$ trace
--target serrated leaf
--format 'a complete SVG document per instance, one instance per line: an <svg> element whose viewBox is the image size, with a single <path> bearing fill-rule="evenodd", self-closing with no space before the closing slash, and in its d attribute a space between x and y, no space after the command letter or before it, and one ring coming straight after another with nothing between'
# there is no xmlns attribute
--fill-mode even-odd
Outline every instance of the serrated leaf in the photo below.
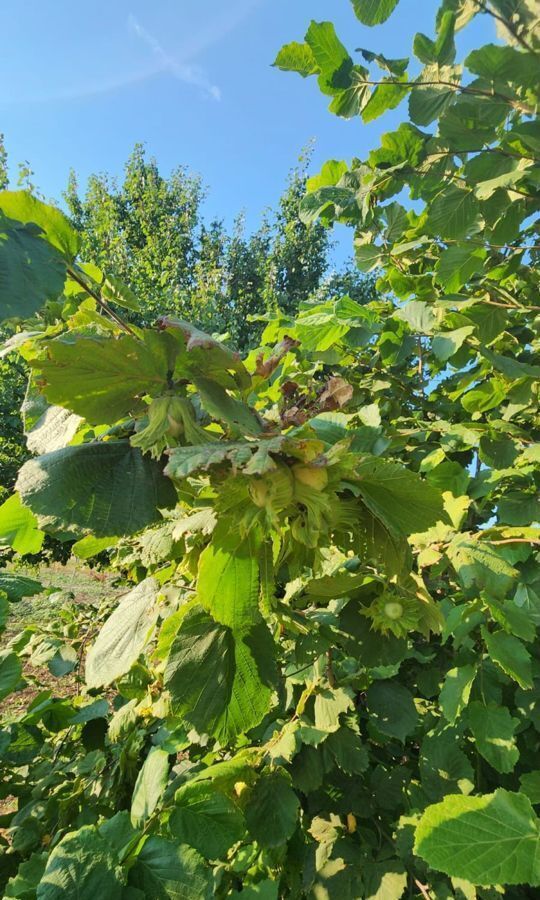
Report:
<svg viewBox="0 0 540 900"><path fill-rule="evenodd" d="M96 537L116 537L134 533L160 519L159 510L174 505L177 496L171 482L164 476L158 463L145 457L127 441L91 442L62 449L28 461L19 472L17 488L23 502L36 515L41 526L48 530L64 532L68 531L80 537L91 531Z"/></svg>
<svg viewBox="0 0 540 900"><path fill-rule="evenodd" d="M514 736L515 730L519 723L519 719L514 719L506 708L492 703L487 705L478 701L474 701L469 704L467 711L468 722L475 740L477 750L496 771L503 773L512 772L519 757L519 753Z"/></svg>
<svg viewBox="0 0 540 900"><path fill-rule="evenodd" d="M283 770L277 769L273 771L263 773L257 781L251 792L244 811L248 830L253 839L265 847L276 847L285 843L292 834L296 827L299 808L299 801L290 784L289 778Z"/></svg>
<svg viewBox="0 0 540 900"><path fill-rule="evenodd" d="M517 638L503 631L489 632L483 628L483 636L490 657L506 674L517 682L522 689L533 688L531 657L522 642Z"/></svg>
<svg viewBox="0 0 540 900"><path fill-rule="evenodd" d="M245 826L243 816L238 807L224 794L218 791L210 782L195 782L180 786L175 795L175 806L168 822L168 828L174 838L195 848L205 857L213 860L224 856L233 844L242 839L245 833Z"/></svg>
<svg viewBox="0 0 540 900"><path fill-rule="evenodd" d="M480 206L477 199L471 191L463 189L450 185L436 197L430 205L426 225L428 233L441 239L458 240L463 238L477 229L480 221Z"/></svg>
<svg viewBox="0 0 540 900"><path fill-rule="evenodd" d="M364 24L370 26L380 24L387 20L400 0L352 0L354 10L359 20Z"/></svg>
<svg viewBox="0 0 540 900"><path fill-rule="evenodd" d="M34 596L42 592L44 588L41 582L26 576L20 575L4 570L0 570L0 591L3 591L11 602L17 602L26 597Z"/></svg>
<svg viewBox="0 0 540 900"><path fill-rule="evenodd" d="M135 864L130 871L130 882L142 890L145 897L150 897L154 900L210 900L214 894L212 872L196 850L184 844L177 844L156 835L151 835L146 841L137 856Z"/></svg>
<svg viewBox="0 0 540 900"><path fill-rule="evenodd" d="M62 292L66 276L66 266L60 252L40 237L40 232L35 226L12 222L0 215L0 319L31 317L46 301L56 299Z"/></svg>
<svg viewBox="0 0 540 900"><path fill-rule="evenodd" d="M434 869L455 877L465 878L474 884L486 885L503 884L527 884L533 886L540 884L540 858L537 851L540 838L540 822L534 813L529 800L525 796L500 789L491 794L471 797L450 795L440 803L427 807L416 830L415 852Z"/></svg>
<svg viewBox="0 0 540 900"><path fill-rule="evenodd" d="M367 700L369 719L378 731L385 735L398 739L403 743L408 735L412 734L418 723L418 715L412 695L405 686L395 681L386 680L374 682L369 688L367 694Z"/></svg>
<svg viewBox="0 0 540 900"><path fill-rule="evenodd" d="M356 467L355 472L361 496L368 509L393 532L399 532L406 535L426 530L440 519L446 519L441 493L414 473L394 462L373 458L362 460Z"/></svg>
<svg viewBox="0 0 540 900"><path fill-rule="evenodd" d="M115 851L94 826L84 826L77 831L69 832L54 848L48 859L45 871L37 889L37 900L94 900L98 897L106 897L111 900L121 900L125 881L124 874Z"/></svg>
<svg viewBox="0 0 540 900"><path fill-rule="evenodd" d="M64 214L57 208L42 202L27 191L0 191L0 211L10 219L27 225L32 224L38 226L45 240L62 253L67 262L72 262L79 250L81 242L81 237Z"/></svg>
<svg viewBox="0 0 540 900"><path fill-rule="evenodd" d="M453 724L469 701L472 684L476 675L476 665L469 664L464 666L452 668L446 674L444 683L439 696L439 701L443 714L448 721Z"/></svg>
<svg viewBox="0 0 540 900"><path fill-rule="evenodd" d="M19 658L15 652L10 650L2 650L0 653L0 700L2 700L12 692L20 681L22 674L22 667Z"/></svg>
<svg viewBox="0 0 540 900"><path fill-rule="evenodd" d="M22 504L19 494L15 493L0 506L0 546L9 546L22 556L28 554L38 553L42 546L45 535L37 526L37 519L29 509Z"/></svg>
<svg viewBox="0 0 540 900"><path fill-rule="evenodd" d="M309 44L296 42L292 42L283 46L278 53L273 65L278 68L284 71L293 71L305 77L315 74L320 70Z"/></svg>
<svg viewBox="0 0 540 900"><path fill-rule="evenodd" d="M142 651L158 618L159 610L156 603L160 588L156 579L148 577L122 598L118 606L104 624L88 654L86 662L86 682L89 687L98 687L107 685L127 673Z"/></svg>
<svg viewBox="0 0 540 900"><path fill-rule="evenodd" d="M510 589L517 575L516 569L512 567L496 549L486 542L475 540L466 534L461 534L452 539L447 549L447 554L453 566L464 589L483 588L496 597L503 597Z"/></svg>
<svg viewBox="0 0 540 900"><path fill-rule="evenodd" d="M174 366L174 356L177 349L171 335L146 331L140 339L128 334L104 337L100 335L78 336L70 333L42 344L44 355L30 362L36 373L36 382L49 402L65 408L84 418L91 424L111 424L131 413L141 412L146 407L141 398L144 394L157 395L167 388L167 374Z"/></svg>
<svg viewBox="0 0 540 900"><path fill-rule="evenodd" d="M158 747L154 747L150 751L138 775L133 792L130 817L132 825L136 827L142 827L155 810L167 783L169 774L169 754Z"/></svg>

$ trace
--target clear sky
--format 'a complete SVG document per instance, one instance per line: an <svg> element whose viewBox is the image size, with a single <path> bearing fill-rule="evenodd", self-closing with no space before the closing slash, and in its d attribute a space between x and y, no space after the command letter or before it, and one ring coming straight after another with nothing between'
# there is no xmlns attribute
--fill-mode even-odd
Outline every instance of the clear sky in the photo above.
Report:
<svg viewBox="0 0 540 900"><path fill-rule="evenodd" d="M327 158L361 156L377 143L380 133L398 124L407 113L403 107L370 125L338 119L326 111L327 100L319 92L315 81L273 69L270 65L283 42L302 38L310 20L332 19L350 52L360 46L397 56L408 56L416 30L432 34L438 0L403 0L385 25L367 29L355 18L349 0L157 0L45 0L2 0L2 53L0 57L0 131L4 133L11 164L27 159L35 172L35 182L46 196L59 198L71 166L76 170L82 185L89 174L98 170L119 174L135 142L143 142L165 172L181 163L201 174L209 189L208 213L230 221L239 210L245 210L249 226L257 226L262 208L274 203L303 147L314 138L313 171ZM464 51L495 36L489 20L484 16L465 31L461 43Z"/></svg>

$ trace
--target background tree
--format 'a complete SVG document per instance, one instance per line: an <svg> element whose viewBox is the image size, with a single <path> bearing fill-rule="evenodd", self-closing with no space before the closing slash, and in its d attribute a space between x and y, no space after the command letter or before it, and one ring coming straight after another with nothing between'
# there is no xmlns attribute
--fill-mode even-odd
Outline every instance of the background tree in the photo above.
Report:
<svg viewBox="0 0 540 900"><path fill-rule="evenodd" d="M148 325L165 312L176 314L212 332L228 333L231 342L242 351L256 344L262 328L247 317L259 316L278 308L293 315L302 303L318 292L330 297L339 279L348 278L356 299L371 298L372 280L353 276L348 266L341 274L330 273L332 242L324 224L302 222L297 212L306 186L306 157L292 173L275 211L265 211L260 228L248 235L242 214L237 217L230 233L222 220L204 221L203 203L206 195L200 178L181 166L168 177L162 176L154 159L148 159L142 145L137 145L127 162L122 182L107 175L91 175L84 196L79 190L76 177L72 172L65 197L73 222L82 235L82 254L127 283L144 304L137 321Z"/></svg>

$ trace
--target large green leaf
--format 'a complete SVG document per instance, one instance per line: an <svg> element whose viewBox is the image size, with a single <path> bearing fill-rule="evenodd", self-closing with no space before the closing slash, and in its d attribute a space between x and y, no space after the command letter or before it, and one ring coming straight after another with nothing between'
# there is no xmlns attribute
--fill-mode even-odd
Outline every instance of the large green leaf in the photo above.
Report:
<svg viewBox="0 0 540 900"><path fill-rule="evenodd" d="M175 795L175 807L168 821L168 827L174 838L193 847L209 860L223 857L232 845L243 838L245 831L243 815L233 801L208 782L190 782L178 789Z"/></svg>
<svg viewBox="0 0 540 900"><path fill-rule="evenodd" d="M30 510L22 504L18 492L14 494L0 506L0 546L9 546L21 555L38 553L42 546L45 535L37 526L37 519Z"/></svg>
<svg viewBox="0 0 540 900"><path fill-rule="evenodd" d="M4 591L10 601L16 602L25 597L33 596L42 592L43 588L42 583L29 577L6 571L5 569L0 569L0 591Z"/></svg>
<svg viewBox="0 0 540 900"><path fill-rule="evenodd" d="M10 650L2 650L0 653L0 701L12 692L20 681L22 673L22 667L19 659L16 653Z"/></svg>
<svg viewBox="0 0 540 900"><path fill-rule="evenodd" d="M137 827L142 827L155 810L167 783L169 772L169 754L165 751L158 747L153 747L149 753L139 773L133 792L131 808L131 823Z"/></svg>
<svg viewBox="0 0 540 900"><path fill-rule="evenodd" d="M258 605L259 579L258 548L249 536L242 546L233 552L211 543L200 556L197 586L198 600L211 614L215 620L229 627L237 634L244 634L262 620Z"/></svg>
<svg viewBox="0 0 540 900"><path fill-rule="evenodd" d="M262 426L255 412L243 402L229 395L223 387L210 379L200 376L193 379L199 394L203 408L214 418L225 423L242 434L257 435L262 431Z"/></svg>
<svg viewBox="0 0 540 900"><path fill-rule="evenodd" d="M115 851L94 826L85 826L76 831L68 833L53 850L49 857L45 871L37 889L37 900L96 900L100 897L110 900L121 900L123 894L124 874L121 868Z"/></svg>
<svg viewBox="0 0 540 900"><path fill-rule="evenodd" d="M483 588L496 597L503 597L510 589L516 577L517 572L496 549L486 542L473 539L470 535L462 534L456 536L448 546L447 553L461 584L466 590Z"/></svg>
<svg viewBox="0 0 540 900"><path fill-rule="evenodd" d="M538 853L540 838L540 822L534 813L530 801L523 795L500 789L493 794L469 797L450 794L440 803L427 807L416 830L415 852L433 868L454 877L466 879L474 884L486 885L503 884L525 884L536 886L540 884L540 857Z"/></svg>
<svg viewBox="0 0 540 900"><path fill-rule="evenodd" d="M146 408L141 396L147 394L156 395L167 389L167 376L173 367L176 348L172 335L145 331L140 339L128 334L113 336L90 335L86 336L68 334L42 344L43 350L42 358L32 360L31 364L37 373L36 380L42 392L50 403L59 405L83 417L91 424L111 424L131 413L140 412Z"/></svg>
<svg viewBox="0 0 540 900"><path fill-rule="evenodd" d="M468 704L473 681L476 675L476 667L471 664L453 668L446 673L443 686L439 696L439 701L444 717L453 724L462 711Z"/></svg>
<svg viewBox="0 0 540 900"><path fill-rule="evenodd" d="M522 689L532 688L533 684L531 656L521 641L516 637L502 630L490 632L483 628L483 635L488 652L491 658L504 672L518 683Z"/></svg>
<svg viewBox="0 0 540 900"><path fill-rule="evenodd" d="M356 15L363 24L370 26L376 25L386 21L395 8L399 0L352 0L353 5Z"/></svg>
<svg viewBox="0 0 540 900"><path fill-rule="evenodd" d="M210 900L214 896L212 872L198 853L192 848L183 844L179 845L153 834L147 839L137 857L136 863L130 872L130 883L143 891L145 897L155 900Z"/></svg>
<svg viewBox="0 0 540 900"><path fill-rule="evenodd" d="M498 772L505 773L512 772L519 757L519 753L514 736L515 730L519 723L518 719L512 718L507 708L492 703L485 705L478 701L473 701L469 706L467 712L469 725L475 740L477 750Z"/></svg>
<svg viewBox="0 0 540 900"><path fill-rule="evenodd" d="M52 245L62 253L67 262L71 263L79 251L81 240L79 233L75 230L65 215L58 209L39 200L27 191L0 191L0 210L7 218L26 224L33 224L38 226L47 242Z"/></svg>
<svg viewBox="0 0 540 900"><path fill-rule="evenodd" d="M91 688L107 685L127 673L142 651L146 644L159 615L157 600L159 592L159 583L153 578L147 578L125 595L103 626L89 652L86 661L86 683Z"/></svg>
<svg viewBox="0 0 540 900"><path fill-rule="evenodd" d="M97 537L112 537L132 534L160 519L159 510L174 505L177 496L171 482L164 476L158 463L145 457L127 441L91 442L90 443L62 449L28 461L20 471L16 487L23 502L37 516L40 526L52 531L69 532L79 536L92 532Z"/></svg>
<svg viewBox="0 0 540 900"><path fill-rule="evenodd" d="M296 828L299 808L299 801L291 786L289 777L283 770L278 769L262 774L252 790L245 808L246 823L251 836L264 847L274 847L285 843Z"/></svg>
<svg viewBox="0 0 540 900"><path fill-rule="evenodd" d="M367 694L367 701L370 720L378 731L385 735L396 738L402 742L413 732L418 723L418 716L412 695L401 683L394 681L385 680L374 682L370 687Z"/></svg>
<svg viewBox="0 0 540 900"><path fill-rule="evenodd" d="M334 26L331 22L319 22L312 21L306 34L306 41L312 52L316 63L324 77L329 79L345 67L349 69L352 67L352 61L346 49L337 37Z"/></svg>
<svg viewBox="0 0 540 900"><path fill-rule="evenodd" d="M32 316L46 301L56 299L62 292L66 276L66 266L59 251L41 238L38 230L33 224L26 225L14 223L0 216L0 319L16 317L25 318Z"/></svg>
<svg viewBox="0 0 540 900"><path fill-rule="evenodd" d="M194 606L184 617L177 635L172 642L164 674L164 683L170 692L174 712L184 717L202 733L213 731L229 702L235 670L234 649L234 639L229 628L217 623L202 607Z"/></svg>
<svg viewBox="0 0 540 900"><path fill-rule="evenodd" d="M450 185L435 198L429 209L426 225L428 233L443 239L455 240L463 238L478 228L480 220L480 205L471 191Z"/></svg>
<svg viewBox="0 0 540 900"><path fill-rule="evenodd" d="M441 519L445 519L442 497L439 491L427 483L414 473L395 463L375 458L368 458L359 462L355 470L355 474L362 499L373 515L380 519L386 527L395 532L409 534L424 531Z"/></svg>

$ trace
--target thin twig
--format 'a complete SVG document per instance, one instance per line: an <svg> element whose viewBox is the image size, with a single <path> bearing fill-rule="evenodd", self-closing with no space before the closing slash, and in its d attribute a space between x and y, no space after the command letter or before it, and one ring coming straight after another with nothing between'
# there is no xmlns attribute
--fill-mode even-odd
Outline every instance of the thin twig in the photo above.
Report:
<svg viewBox="0 0 540 900"><path fill-rule="evenodd" d="M418 888L422 895L427 900L431 900L429 892L429 885L425 885L421 883L418 879L414 878L414 883Z"/></svg>
<svg viewBox="0 0 540 900"><path fill-rule="evenodd" d="M68 266L67 271L69 276L89 294L103 310L124 332L128 333L134 337L138 337L136 333L109 305L101 296L98 291L94 290L76 270Z"/></svg>
<svg viewBox="0 0 540 900"><path fill-rule="evenodd" d="M511 22L495 11L480 0L473 0L482 12L491 16L502 24L514 38L527 51L537 55L537 51L516 31Z"/></svg>
<svg viewBox="0 0 540 900"><path fill-rule="evenodd" d="M392 85L403 87L417 88L422 87L435 87L439 86L448 87L457 92L494 99L495 98L507 103L515 109L528 115L535 115L535 109L529 105L496 91L488 91L445 80L423 81L400 81L391 79L387 80L374 80L362 79L361 83L369 86Z"/></svg>

